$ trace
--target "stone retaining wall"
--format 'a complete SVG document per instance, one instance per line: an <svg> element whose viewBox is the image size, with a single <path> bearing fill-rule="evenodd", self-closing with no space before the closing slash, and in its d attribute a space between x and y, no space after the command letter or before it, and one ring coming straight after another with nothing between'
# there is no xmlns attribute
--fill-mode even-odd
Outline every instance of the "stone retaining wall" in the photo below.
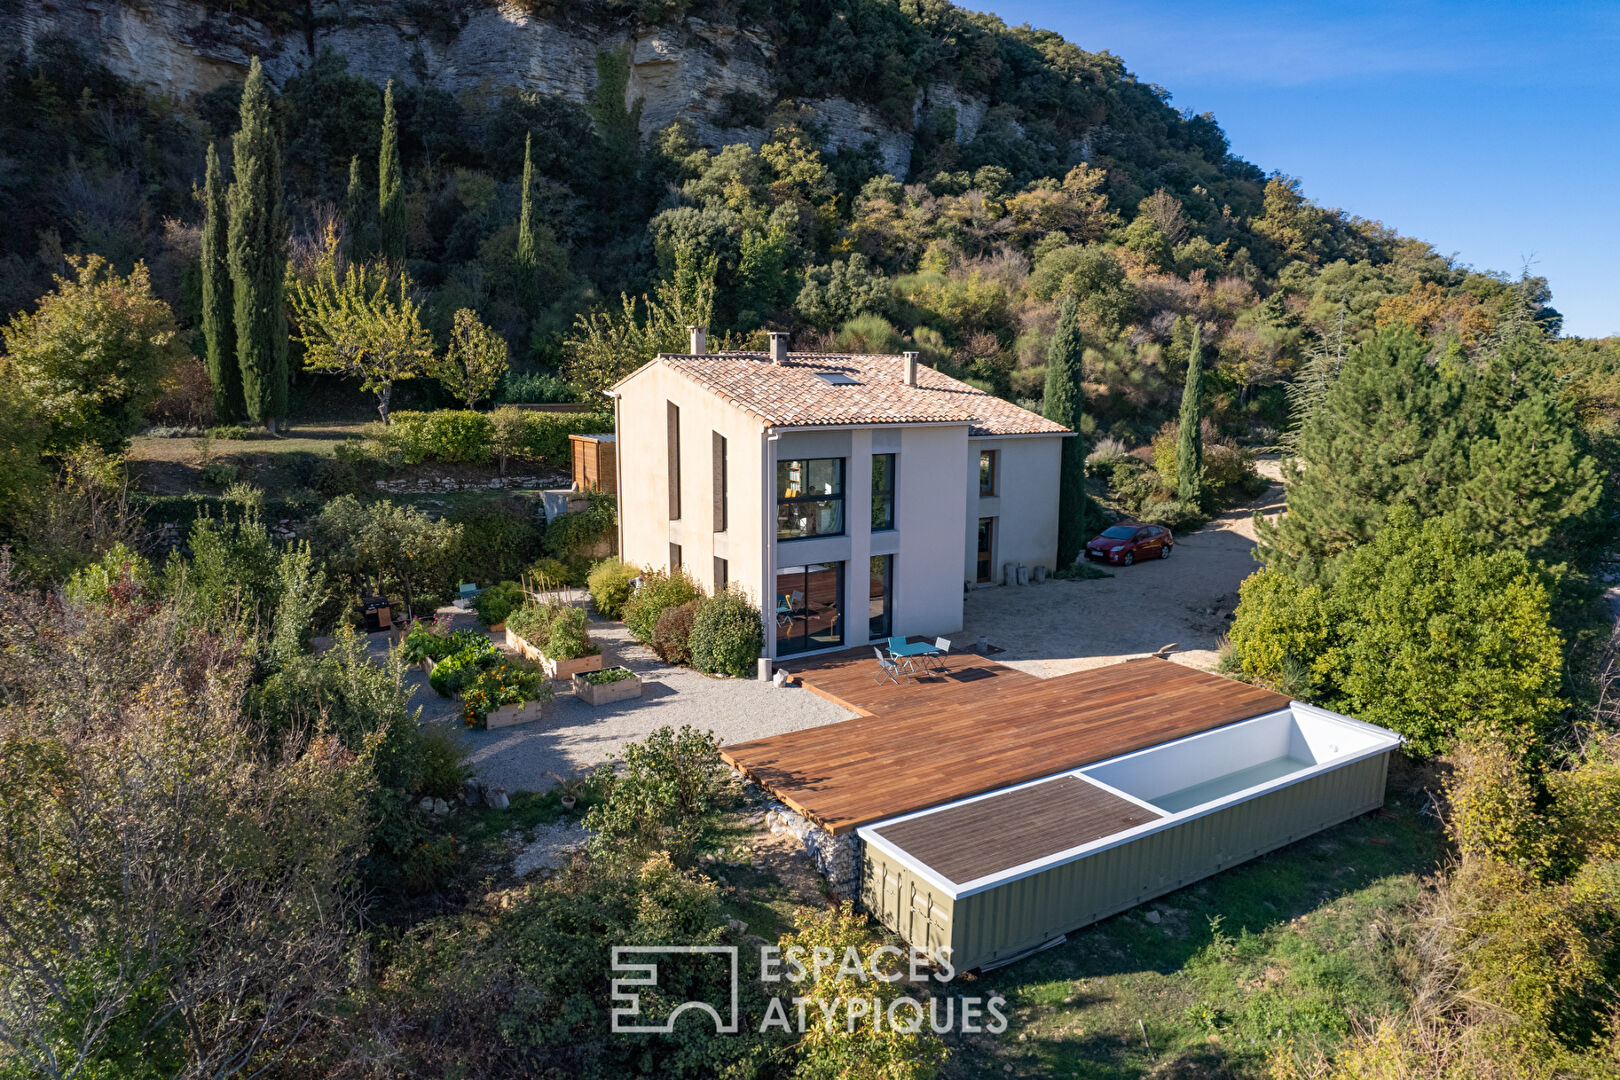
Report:
<svg viewBox="0 0 1620 1080"><path fill-rule="evenodd" d="M857 898L861 842L854 832L841 837L835 836L779 802L772 800L766 803L765 825L773 833L789 833L799 841L817 869L826 879L833 897L840 900Z"/></svg>

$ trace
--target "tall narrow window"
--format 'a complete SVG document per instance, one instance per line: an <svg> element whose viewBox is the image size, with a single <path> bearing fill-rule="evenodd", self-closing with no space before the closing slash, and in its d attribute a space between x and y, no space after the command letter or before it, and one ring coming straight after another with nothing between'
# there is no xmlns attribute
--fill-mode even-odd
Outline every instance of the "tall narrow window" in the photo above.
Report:
<svg viewBox="0 0 1620 1080"><path fill-rule="evenodd" d="M713 515L713 531L724 532L728 527L728 483L727 440L717 432L712 432Z"/></svg>
<svg viewBox="0 0 1620 1080"><path fill-rule="evenodd" d="M672 572L682 567L683 563L682 554L682 548L680 544L671 543L669 546L669 569Z"/></svg>
<svg viewBox="0 0 1620 1080"><path fill-rule="evenodd" d="M896 528L895 507L896 478L895 474L896 454L874 454L872 461L872 506L871 527L873 531L890 530Z"/></svg>
<svg viewBox="0 0 1620 1080"><path fill-rule="evenodd" d="M729 580L729 571L728 560L716 556L713 561L713 587L715 592L723 591L727 587Z"/></svg>
<svg viewBox="0 0 1620 1080"><path fill-rule="evenodd" d="M870 556L869 577L869 639L879 639L891 636L893 624L893 555Z"/></svg>
<svg viewBox="0 0 1620 1080"><path fill-rule="evenodd" d="M845 564L839 562L780 568L776 576L777 652L779 656L842 645L844 641L842 610Z"/></svg>
<svg viewBox="0 0 1620 1080"><path fill-rule="evenodd" d="M680 408L672 402L667 402L666 422L668 479L668 515L670 520L678 520L681 516L680 426Z"/></svg>
<svg viewBox="0 0 1620 1080"><path fill-rule="evenodd" d="M844 475L845 459L838 458L781 460L777 464L778 503L777 508L778 540L789 540L821 536L835 536L844 534Z"/></svg>
<svg viewBox="0 0 1620 1080"><path fill-rule="evenodd" d="M984 496L994 496L997 492L999 453L994 450L981 451L979 462L979 495Z"/></svg>

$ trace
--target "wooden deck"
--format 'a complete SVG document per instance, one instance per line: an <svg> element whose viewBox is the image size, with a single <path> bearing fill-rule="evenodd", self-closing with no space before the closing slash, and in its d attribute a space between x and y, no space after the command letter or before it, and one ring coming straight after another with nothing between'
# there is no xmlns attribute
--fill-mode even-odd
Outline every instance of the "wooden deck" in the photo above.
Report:
<svg viewBox="0 0 1620 1080"><path fill-rule="evenodd" d="M1161 815L1108 792L1076 776L1068 775L886 826L876 833L956 884L963 884L1154 820Z"/></svg>
<svg viewBox="0 0 1620 1080"><path fill-rule="evenodd" d="M874 684L875 661L868 647L863 660L856 650L784 665L802 685L861 714L856 719L724 747L722 755L789 806L838 835L862 825L1053 774L1286 707L1288 697L1158 659L1140 659L1050 679L1039 679L972 654L950 657L950 674L900 686Z"/></svg>

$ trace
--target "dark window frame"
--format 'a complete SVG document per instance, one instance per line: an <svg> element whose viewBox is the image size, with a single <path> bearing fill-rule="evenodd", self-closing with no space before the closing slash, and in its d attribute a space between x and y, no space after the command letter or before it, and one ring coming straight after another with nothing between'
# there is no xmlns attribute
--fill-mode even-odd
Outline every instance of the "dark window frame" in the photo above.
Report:
<svg viewBox="0 0 1620 1080"><path fill-rule="evenodd" d="M999 477L1000 451L995 449L980 450L979 487L979 496L984 497L993 497L997 495L999 487ZM988 472L985 467L987 461L989 466Z"/></svg>
<svg viewBox="0 0 1620 1080"><path fill-rule="evenodd" d="M729 516L729 483L728 446L726 437L717 432L712 432L713 506L713 532L724 532L728 530Z"/></svg>
<svg viewBox="0 0 1620 1080"><path fill-rule="evenodd" d="M683 566L683 550L681 544L671 542L669 546L669 570L672 573Z"/></svg>
<svg viewBox="0 0 1620 1080"><path fill-rule="evenodd" d="M680 520L682 504L680 449L680 408L675 403L666 401L666 432L668 465L668 516L671 521Z"/></svg>
<svg viewBox="0 0 1620 1080"><path fill-rule="evenodd" d="M872 516L871 532L891 532L897 528L897 477L898 455L894 453L873 453ZM880 489L876 480L878 473L877 462L880 458L888 460L883 471L887 479L887 485ZM887 506L887 523L879 525L878 520L878 508L880 504Z"/></svg>
<svg viewBox="0 0 1620 1080"><path fill-rule="evenodd" d="M848 524L846 511L847 459L840 457L830 458L792 458L777 462L776 497L776 539L781 542L844 536L848 534ZM806 475L814 462L837 462L836 492L832 494L812 493L788 497L782 495L781 466L793 462L800 462ZM783 508L807 504L816 504L835 503L838 513L838 527L836 531L807 533L802 535L783 534Z"/></svg>
<svg viewBox="0 0 1620 1080"><path fill-rule="evenodd" d="M893 554L875 555L869 557L869 579L872 575L872 565L881 564L883 568L883 590L881 595L883 602L883 615L874 618L870 613L870 603L875 597L869 585L868 592L868 608L869 640L886 638L892 635L894 620L894 567L896 558Z"/></svg>
<svg viewBox="0 0 1620 1080"><path fill-rule="evenodd" d="M716 593L725 590L729 582L729 567L728 560L716 555L713 559L713 588Z"/></svg>

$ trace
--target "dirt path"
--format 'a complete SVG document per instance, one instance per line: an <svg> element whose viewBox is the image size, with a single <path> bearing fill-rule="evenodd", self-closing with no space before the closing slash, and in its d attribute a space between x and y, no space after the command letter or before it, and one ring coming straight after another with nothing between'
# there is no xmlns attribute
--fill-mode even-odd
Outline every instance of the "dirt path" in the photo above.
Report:
<svg viewBox="0 0 1620 1080"><path fill-rule="evenodd" d="M980 589L967 595L964 614L964 644L970 644L980 635L1002 650L993 659L1038 676L1050 677L1105 665L1177 644L1172 660L1205 670L1215 667L1220 636L1226 632L1240 582L1257 568L1251 553L1255 545L1253 514L1257 510L1273 521L1284 505L1278 462L1263 458L1256 469L1275 482L1250 505L1224 513L1203 528L1178 539L1171 559L1111 568L1112 577L1082 581L1050 581L1038 586Z"/></svg>

